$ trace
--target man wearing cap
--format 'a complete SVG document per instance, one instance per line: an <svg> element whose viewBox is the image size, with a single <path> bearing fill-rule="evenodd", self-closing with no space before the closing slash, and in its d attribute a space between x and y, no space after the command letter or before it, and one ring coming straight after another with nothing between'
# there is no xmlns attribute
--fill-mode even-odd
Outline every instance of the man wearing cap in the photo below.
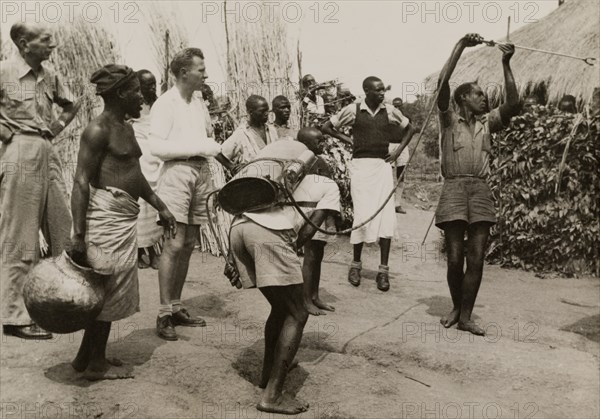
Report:
<svg viewBox="0 0 600 419"><path fill-rule="evenodd" d="M4 333L27 339L48 339L53 336L35 325L29 316L24 304L22 292L27 274L40 257L39 234L40 228L54 256L58 256L68 242L71 223L71 216L68 209L66 192L59 159L50 142L73 120L80 106L80 100L72 103L69 91L54 72L43 64L57 45L51 32L41 25L22 23L16 23L11 27L10 36L20 52L14 59L0 62L0 240L2 260L0 270L1 316ZM53 114L53 103L64 109L57 119Z"/></svg>
<svg viewBox="0 0 600 419"><path fill-rule="evenodd" d="M210 115L200 92L207 76L203 52L197 48L186 48L175 55L170 65L171 70L175 76L175 85L157 99L151 111L151 117L149 138L151 153L164 161L158 181L157 192L175 216L177 223L179 234L165 241L159 265L159 279L160 303L156 329L158 336L166 340L178 340L174 326L205 326L206 322L202 318L192 317L182 305L181 296L188 270L190 257L198 238L200 224L208 221L206 210L206 198L214 189L208 158L218 156L222 147L214 141Z"/></svg>
<svg viewBox="0 0 600 419"><path fill-rule="evenodd" d="M69 254L76 263L90 266L98 273L104 275L105 297L103 309L93 323L87 327L78 353L72 364L74 369L84 373L84 377L89 380L128 378L132 375L121 366L119 361L106 359L106 345L112 322L126 318L139 311L139 295L137 269L137 218L139 211L138 198L142 198L153 206L158 212L167 237L175 236L177 227L173 216L149 185L142 173L139 160L142 153L130 124L126 122L126 115L136 118L140 117L142 98L138 78L132 69L123 65L109 64L96 71L90 79L96 86L96 94L103 98L105 105L103 112L88 125L82 134L72 195L73 233Z"/></svg>

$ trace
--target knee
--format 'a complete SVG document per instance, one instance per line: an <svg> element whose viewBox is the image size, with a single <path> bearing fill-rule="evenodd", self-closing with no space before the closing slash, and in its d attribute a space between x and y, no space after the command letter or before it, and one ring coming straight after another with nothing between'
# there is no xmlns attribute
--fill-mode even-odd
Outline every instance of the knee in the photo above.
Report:
<svg viewBox="0 0 600 419"><path fill-rule="evenodd" d="M448 260L447 264L449 272L458 272L458 271L462 272L464 265L464 259L458 255L448 255Z"/></svg>
<svg viewBox="0 0 600 419"><path fill-rule="evenodd" d="M166 239L164 247L162 252L168 255L173 255L175 256L181 254L184 248L184 242L183 240L171 239Z"/></svg>
<svg viewBox="0 0 600 419"><path fill-rule="evenodd" d="M484 262L484 258L483 254L479 254L471 255L469 254L467 257L467 269L474 272L482 272L483 270Z"/></svg>
<svg viewBox="0 0 600 419"><path fill-rule="evenodd" d="M186 238L186 239L183 244L182 249L183 250L187 252L192 252L197 241L197 239L195 238Z"/></svg>

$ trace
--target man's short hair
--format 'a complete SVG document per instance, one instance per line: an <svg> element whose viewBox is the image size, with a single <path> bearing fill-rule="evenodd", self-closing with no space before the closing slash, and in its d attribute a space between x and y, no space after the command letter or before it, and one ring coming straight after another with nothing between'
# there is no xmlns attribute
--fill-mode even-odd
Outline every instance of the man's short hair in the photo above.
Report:
<svg viewBox="0 0 600 419"><path fill-rule="evenodd" d="M462 102L461 96L467 94L469 94L477 84L476 82L468 82L460 85L455 89L454 93L453 98L456 103L456 104L460 106Z"/></svg>
<svg viewBox="0 0 600 419"><path fill-rule="evenodd" d="M284 102L290 103L288 98L287 97L282 95L277 95L272 101L272 108L274 108L282 103L286 103Z"/></svg>
<svg viewBox="0 0 600 419"><path fill-rule="evenodd" d="M379 78L375 76L370 76L366 78L365 78L362 84L363 91L370 87L371 84L378 82L382 82L383 81Z"/></svg>
<svg viewBox="0 0 600 419"><path fill-rule="evenodd" d="M21 38L25 38L28 42L29 41L34 38L36 34L32 32L29 25L25 23L21 22L17 22L11 26L10 35L11 39L15 45L19 48L18 42Z"/></svg>
<svg viewBox="0 0 600 419"><path fill-rule="evenodd" d="M187 67L192 64L194 57L198 57L204 60L204 55L201 49L197 48L185 48L177 53L173 58L170 64L170 68L175 77L179 77L182 68Z"/></svg>
<svg viewBox="0 0 600 419"><path fill-rule="evenodd" d="M569 102L573 104L574 106L576 103L576 98L572 95L567 95L569 94L565 95L561 98L560 102Z"/></svg>
<svg viewBox="0 0 600 419"><path fill-rule="evenodd" d="M403 102L402 98L398 97L397 97L393 99L392 103L398 101L401 103L403 103Z"/></svg>
<svg viewBox="0 0 600 419"><path fill-rule="evenodd" d="M153 73L150 71L146 69L143 69L136 71L136 74L139 80L141 80L142 79L144 75L148 74L152 76L153 77L155 77Z"/></svg>
<svg viewBox="0 0 600 419"><path fill-rule="evenodd" d="M301 81L302 85L302 87L306 87L307 82L309 78L312 78L314 81L314 76L310 74L306 74L306 75L302 77Z"/></svg>
<svg viewBox="0 0 600 419"><path fill-rule="evenodd" d="M258 102L262 101L266 102L266 100L264 97L257 95L250 95L246 101L245 105L246 107L247 112L251 112L250 111L255 109Z"/></svg>

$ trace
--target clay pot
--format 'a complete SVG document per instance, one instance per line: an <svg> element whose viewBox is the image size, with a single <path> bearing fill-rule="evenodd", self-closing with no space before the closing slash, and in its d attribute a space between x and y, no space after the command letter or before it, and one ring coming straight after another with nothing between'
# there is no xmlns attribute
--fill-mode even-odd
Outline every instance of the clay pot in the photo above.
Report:
<svg viewBox="0 0 600 419"><path fill-rule="evenodd" d="M65 251L60 257L43 259L30 270L23 292L25 305L33 321L44 329L54 333L71 333L86 328L98 315L102 309L105 297L104 284L105 277L96 273L90 268L80 266L73 262Z"/></svg>

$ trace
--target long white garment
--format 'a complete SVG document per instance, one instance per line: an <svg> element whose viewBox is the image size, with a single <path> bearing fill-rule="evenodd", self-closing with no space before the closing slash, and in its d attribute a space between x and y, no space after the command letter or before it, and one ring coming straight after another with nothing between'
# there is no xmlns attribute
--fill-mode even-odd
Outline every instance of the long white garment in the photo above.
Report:
<svg viewBox="0 0 600 419"><path fill-rule="evenodd" d="M354 221L353 226L359 225L374 214L384 201L392 190L394 185L392 166L381 159L375 158L358 158L351 161L350 169L351 175L351 193L354 211ZM396 217L394 204L396 200L392 197L381 212L371 221L359 229L352 231L350 240L351 244L376 242L380 238L393 238L395 230Z"/></svg>

